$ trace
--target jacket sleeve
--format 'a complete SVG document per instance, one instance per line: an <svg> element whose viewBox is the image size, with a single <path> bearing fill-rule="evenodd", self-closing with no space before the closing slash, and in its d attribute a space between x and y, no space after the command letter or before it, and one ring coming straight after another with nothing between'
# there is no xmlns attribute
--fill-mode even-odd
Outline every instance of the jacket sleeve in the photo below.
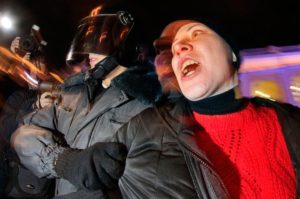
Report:
<svg viewBox="0 0 300 199"><path fill-rule="evenodd" d="M112 139L112 142L116 142L124 144L127 148L128 152L128 154L133 143L137 132L139 132L140 126L140 125L142 122L139 114L138 116L133 117L130 121L125 124L117 131L115 135Z"/></svg>
<svg viewBox="0 0 300 199"><path fill-rule="evenodd" d="M16 130L12 136L11 141L11 145L15 150L19 157L22 164L28 169L33 172L36 176L40 177L44 177L51 178L57 177L54 167L55 161L60 153L61 153L66 149L56 143L52 132L44 128L39 127L34 125L22 125Z"/></svg>
<svg viewBox="0 0 300 199"><path fill-rule="evenodd" d="M58 131L57 128L56 105L54 104L41 109L37 109L23 117L23 121L19 127L12 135L10 142L12 146L16 152L19 158L21 163L34 174L38 177L42 177L53 178L57 176L53 168L54 161L57 157L59 153L63 151L64 148L60 146L59 140L56 135Z"/></svg>
<svg viewBox="0 0 300 199"><path fill-rule="evenodd" d="M54 130L58 129L57 128L57 121L56 110L56 106L54 103L53 105L44 107L43 109L37 109L34 111L25 116L23 122L24 124L35 125L49 129Z"/></svg>

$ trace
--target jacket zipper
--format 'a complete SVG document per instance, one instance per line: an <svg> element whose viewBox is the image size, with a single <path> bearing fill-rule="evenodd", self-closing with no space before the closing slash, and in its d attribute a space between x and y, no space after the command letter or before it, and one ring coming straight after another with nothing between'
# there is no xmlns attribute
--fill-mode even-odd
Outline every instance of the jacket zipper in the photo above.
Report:
<svg viewBox="0 0 300 199"><path fill-rule="evenodd" d="M204 161L200 158L198 157L200 156L197 152L190 150L188 146L186 146L186 144L180 141L181 145L182 143L182 148L186 149L185 151L191 155L191 156L197 160L205 167L214 173L214 174L217 178L226 194L229 199L230 197L229 193L226 187L220 177L214 170L214 168L213 170L211 166L210 166ZM188 163L188 167L190 168L190 166Z"/></svg>

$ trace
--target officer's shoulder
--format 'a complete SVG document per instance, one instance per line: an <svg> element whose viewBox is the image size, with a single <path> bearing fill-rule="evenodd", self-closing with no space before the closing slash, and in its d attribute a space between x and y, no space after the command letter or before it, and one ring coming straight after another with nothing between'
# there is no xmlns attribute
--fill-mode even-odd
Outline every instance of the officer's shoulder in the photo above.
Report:
<svg viewBox="0 0 300 199"><path fill-rule="evenodd" d="M66 89L72 87L80 85L84 83L84 77L85 73L79 72L81 73L77 73L72 75L67 78L61 86L62 89Z"/></svg>

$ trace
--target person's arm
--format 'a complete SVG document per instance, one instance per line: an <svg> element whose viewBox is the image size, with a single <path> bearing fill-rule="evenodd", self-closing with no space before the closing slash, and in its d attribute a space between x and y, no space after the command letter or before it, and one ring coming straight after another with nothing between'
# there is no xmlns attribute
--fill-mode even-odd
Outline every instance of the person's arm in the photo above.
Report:
<svg viewBox="0 0 300 199"><path fill-rule="evenodd" d="M26 115L23 119L23 124L40 126L41 127L46 128L50 130L56 131L60 131L59 130L57 127L57 122L58 124L57 118L56 111L57 113L57 108L55 104L54 103L50 105L45 107L42 109L36 109L30 113Z"/></svg>
<svg viewBox="0 0 300 199"><path fill-rule="evenodd" d="M59 145L57 141L54 141L57 139L51 131L34 125L24 125L19 127L12 137L11 144L17 153L23 165L34 173L37 177L45 177L49 178L58 177L64 178L80 189L93 190L103 189L103 190L115 188L117 186L117 182L124 170L127 151L126 147L122 144L116 143L97 143L86 149L73 149L66 146Z"/></svg>
<svg viewBox="0 0 300 199"><path fill-rule="evenodd" d="M111 142L106 143L102 142L99 142L83 150L67 148L61 153L58 156L54 163L54 169L59 177L66 179L78 188L88 190L96 190L100 189L104 191L107 189L112 189L116 188L118 183L118 179L122 176L125 166L125 161L127 153L127 149L123 144Z"/></svg>
<svg viewBox="0 0 300 199"><path fill-rule="evenodd" d="M55 177L55 173L52 170L52 162L47 159L52 159L56 156L58 152L61 152L60 143L61 142L57 142L63 139L56 139L58 134L56 118L56 107L54 104L44 109L33 109L32 106L34 106L36 99L36 94L31 96L29 106L31 110L23 110L24 108L19 108L19 110L13 110L17 113L13 114L19 117L18 121L14 121L13 118L9 117L13 121L10 123L5 123L9 126L16 123L14 127L10 131L8 138L8 142L11 138L11 145L15 150L20 159L21 163L37 176L40 177L46 177L50 178ZM14 100L10 100L10 104L15 105L15 101L20 103L24 103L25 99L18 97L19 98L13 97ZM27 89L26 93L31 93L33 92ZM24 113L20 114L21 111L25 111ZM9 115L7 112L6 115Z"/></svg>
<svg viewBox="0 0 300 199"><path fill-rule="evenodd" d="M98 143L84 150L80 150L68 149L58 156L55 167L57 175L68 180L70 182L79 188L86 190L98 190L99 188L104 191L107 189L112 189L116 187L119 179L123 174L125 167L125 162L128 154L127 153L135 139L136 132L137 132L141 129L140 124L141 116L136 116L118 130L110 143Z"/></svg>
<svg viewBox="0 0 300 199"><path fill-rule="evenodd" d="M21 163L38 177L45 177L50 178L57 177L56 173L53 168L53 164L54 160L59 156L57 155L61 153L66 149L61 146L58 143L52 132L44 128L39 127L34 125L22 125L16 130L12 136L11 141L11 145L14 149L20 159Z"/></svg>
<svg viewBox="0 0 300 199"><path fill-rule="evenodd" d="M132 145L136 138L136 134L138 133L142 133L140 134L144 133L139 131L142 129L143 129L140 125L143 123L142 120L143 115L142 117L143 112L142 112L128 121L128 122L121 127L112 138L110 141L124 144L128 150L129 152L130 150Z"/></svg>

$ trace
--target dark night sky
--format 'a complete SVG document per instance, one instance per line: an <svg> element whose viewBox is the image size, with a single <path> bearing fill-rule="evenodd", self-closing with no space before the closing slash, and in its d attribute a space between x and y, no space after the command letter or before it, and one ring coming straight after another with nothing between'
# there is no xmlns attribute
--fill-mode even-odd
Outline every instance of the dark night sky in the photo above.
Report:
<svg viewBox="0 0 300 199"><path fill-rule="evenodd" d="M142 0L126 0L129 6L138 12L137 16L148 25L149 39L152 40L157 37L164 26L173 19L177 19L183 16L195 16L213 19L223 24L227 32L231 33L239 45L241 49L264 47L268 45L295 45L300 43L300 8L299 4L290 0L279 1L281 2L258 0L154 0L150 1ZM7 11L14 16L17 21L16 26L18 29L8 35L0 30L0 46L9 46L11 41L15 36L20 35L28 34L32 24L40 25L42 34L48 43L46 54L53 66L60 67L64 65L64 59L78 23L80 19L89 14L90 10L103 2L102 0L0 0L0 13Z"/></svg>

